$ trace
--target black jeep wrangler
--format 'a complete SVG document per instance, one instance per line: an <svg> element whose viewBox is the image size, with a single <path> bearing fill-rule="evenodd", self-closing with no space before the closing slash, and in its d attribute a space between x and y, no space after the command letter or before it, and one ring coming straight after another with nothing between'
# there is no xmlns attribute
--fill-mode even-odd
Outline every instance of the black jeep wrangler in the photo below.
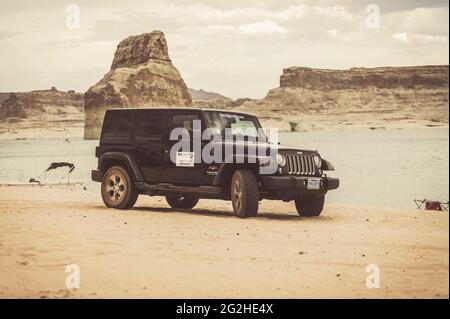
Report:
<svg viewBox="0 0 450 319"><path fill-rule="evenodd" d="M334 169L331 163L321 158L317 151L303 150L280 146L277 142L271 143L265 135L257 118L248 114L225 111L188 108L127 108L125 109L111 109L106 112L99 144L95 152L98 159L98 169L92 171L92 180L101 182L101 195L106 206L121 209L130 209L135 203L139 194L165 196L168 203L172 208L192 209L201 198L231 200L235 214L240 217L257 216L259 201L263 199L290 201L294 200L298 213L302 216L319 216L323 208L326 191L339 188L339 179L328 177L323 173ZM202 129L209 130L209 134L202 134Z"/></svg>

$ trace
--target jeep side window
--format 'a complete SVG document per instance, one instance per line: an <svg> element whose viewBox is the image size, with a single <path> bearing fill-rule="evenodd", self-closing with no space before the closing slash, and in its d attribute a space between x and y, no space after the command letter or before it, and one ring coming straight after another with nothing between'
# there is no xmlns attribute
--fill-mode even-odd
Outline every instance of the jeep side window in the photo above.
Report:
<svg viewBox="0 0 450 319"><path fill-rule="evenodd" d="M198 114L177 114L172 117L172 129L179 128L183 128L187 129L189 133L191 138L192 138L193 128L193 121L196 120L200 121L200 118Z"/></svg>
<svg viewBox="0 0 450 319"><path fill-rule="evenodd" d="M136 121L136 138L141 139L157 139L157 140L161 139L163 122L163 116L161 113L151 112L150 113L138 114Z"/></svg>
<svg viewBox="0 0 450 319"><path fill-rule="evenodd" d="M125 139L129 138L130 129L132 120L132 114L129 112L123 112L120 111L116 112L108 112L105 120L105 124L103 130L103 137L112 138Z"/></svg>
<svg viewBox="0 0 450 319"><path fill-rule="evenodd" d="M232 135L239 135L251 137L255 137L262 141L266 140L265 136L261 129L261 125L256 117L244 114L239 114L230 112L210 111L205 111L207 122L209 127L214 129L217 134L225 135L225 130L230 130Z"/></svg>

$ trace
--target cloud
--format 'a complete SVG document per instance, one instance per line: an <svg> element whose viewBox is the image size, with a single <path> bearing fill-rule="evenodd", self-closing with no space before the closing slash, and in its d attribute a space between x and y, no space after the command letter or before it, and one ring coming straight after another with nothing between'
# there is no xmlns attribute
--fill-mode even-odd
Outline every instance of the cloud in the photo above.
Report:
<svg viewBox="0 0 450 319"><path fill-rule="evenodd" d="M392 38L397 41L403 43L408 43L409 41L408 33L406 32L402 32L400 33L396 33L392 35Z"/></svg>
<svg viewBox="0 0 450 319"><path fill-rule="evenodd" d="M331 38L341 41L346 42L350 42L351 40L351 38L342 34L336 29L330 29L332 30L328 30L328 33Z"/></svg>
<svg viewBox="0 0 450 319"><path fill-rule="evenodd" d="M314 7L314 11L318 14L322 16L341 19L352 19L353 15L349 12L348 8L344 6L335 5L333 6L328 6L324 7L316 6Z"/></svg>
<svg viewBox="0 0 450 319"><path fill-rule="evenodd" d="M109 69L117 43L128 36L160 29L166 34L171 59L189 86L211 90L233 97L261 97L271 88L277 86L281 69L294 65L328 68L345 68L357 66L448 64L448 2L441 0L377 0L380 10L380 28L372 29L365 26L367 2L352 0L245 0L241 1L217 0L101 0L97 1L77 0L81 15L81 29L70 30L65 27L65 4L55 0L30 1L16 0L4 2L0 16L0 91L25 90L49 86L84 91Z"/></svg>
<svg viewBox="0 0 450 319"><path fill-rule="evenodd" d="M416 34L415 36L418 42L423 43L421 44L436 43L448 43L448 36L435 35L423 34Z"/></svg>
<svg viewBox="0 0 450 319"><path fill-rule="evenodd" d="M280 10L272 10L265 8L255 8L254 6L229 9L224 9L207 6L203 6L197 7L197 12L196 16L201 20L207 22L211 21L218 22L232 22L256 20L266 20L285 21L297 18L301 18L306 10L307 6L303 5L292 5Z"/></svg>
<svg viewBox="0 0 450 319"><path fill-rule="evenodd" d="M412 34L405 32L401 32L403 33L396 33L392 35L392 38L397 41L401 43L408 44L416 43L423 44L441 43L443 44L448 43L448 36L435 35L425 34Z"/></svg>
<svg viewBox="0 0 450 319"><path fill-rule="evenodd" d="M258 22L242 25L239 28L239 32L243 34L253 35L256 34L261 33L266 34L283 33L287 33L287 30L279 25L278 24L278 23L271 20L263 20L265 21Z"/></svg>
<svg viewBox="0 0 450 319"><path fill-rule="evenodd" d="M216 34L231 33L243 35L262 35L281 34L288 33L287 29L281 26L277 22L270 20L266 20L262 21L258 21L253 23L238 25L239 26L229 25L212 25L205 27L203 31L207 34Z"/></svg>
<svg viewBox="0 0 450 319"><path fill-rule="evenodd" d="M449 31L449 11L447 6L443 8L419 8L408 11L404 11L396 12L384 15L382 13L381 19L382 27L396 29L400 32L404 32L422 34L448 35Z"/></svg>

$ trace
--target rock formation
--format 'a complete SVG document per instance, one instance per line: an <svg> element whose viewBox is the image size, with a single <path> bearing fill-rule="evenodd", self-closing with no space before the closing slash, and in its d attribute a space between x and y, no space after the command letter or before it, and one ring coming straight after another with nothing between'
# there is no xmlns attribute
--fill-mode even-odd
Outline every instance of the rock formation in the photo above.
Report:
<svg viewBox="0 0 450 319"><path fill-rule="evenodd" d="M226 110L236 108L240 106L245 102L256 101L256 100L248 98L239 98L235 100L225 96L218 93L205 91L202 89L198 90L192 89L188 89L193 101L193 105L196 107L203 108L222 109Z"/></svg>
<svg viewBox="0 0 450 319"><path fill-rule="evenodd" d="M105 111L109 108L118 107L147 107L170 106L188 107L192 106L192 100L187 88L179 72L173 65L169 57L165 35L160 31L153 32L127 38L120 42L115 53L110 71L97 83L90 88L84 95L85 107L85 125L84 138L89 139L95 139L99 137Z"/></svg>
<svg viewBox="0 0 450 319"><path fill-rule="evenodd" d="M230 98L225 96L218 93L205 91L202 89L198 90L192 89L188 89L193 101L193 106L201 108L224 109L228 109L234 107L233 105L234 101Z"/></svg>
<svg viewBox="0 0 450 319"><path fill-rule="evenodd" d="M0 106L2 102L7 99L10 95L10 93L0 92Z"/></svg>
<svg viewBox="0 0 450 319"><path fill-rule="evenodd" d="M55 87L49 90L36 90L28 92L18 92L10 93L7 98L2 101L0 108L0 120L9 117L18 117L43 116L47 114L52 114L79 113L83 111L84 102L82 93L77 93L72 90L67 92L58 91Z"/></svg>
<svg viewBox="0 0 450 319"><path fill-rule="evenodd" d="M18 99L16 94L14 93L10 93L9 97L2 102L0 109L0 120L3 119L10 117L24 117L25 113L22 102Z"/></svg>
<svg viewBox="0 0 450 319"><path fill-rule="evenodd" d="M416 123L431 126L448 123L448 101L449 69L447 65L430 66L359 68L354 68L347 70L335 70L317 69L302 67L292 67L285 69L280 77L280 87L270 90L262 100L244 102L237 110L250 112L273 122L267 125L274 125L285 130L290 130L292 125L286 120L299 124L295 127L299 130L328 129L332 126L338 128L356 126L366 127L391 125L404 126Z"/></svg>
<svg viewBox="0 0 450 319"><path fill-rule="evenodd" d="M197 90L189 88L189 92L193 100L231 100L231 99L225 96L218 93L206 91L202 89Z"/></svg>
<svg viewBox="0 0 450 319"><path fill-rule="evenodd" d="M370 87L387 89L402 88L406 89L443 87L448 86L448 75L449 71L448 66L419 66L417 67L390 67L368 68L352 68L348 70L315 69L303 67L291 67L283 70L283 74L280 77L280 87L328 90L361 89Z"/></svg>

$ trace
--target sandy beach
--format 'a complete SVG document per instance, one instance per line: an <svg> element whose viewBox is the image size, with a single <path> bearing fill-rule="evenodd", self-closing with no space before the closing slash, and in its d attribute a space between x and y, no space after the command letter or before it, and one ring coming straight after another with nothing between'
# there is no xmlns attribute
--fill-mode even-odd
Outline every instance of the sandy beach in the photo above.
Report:
<svg viewBox="0 0 450 319"><path fill-rule="evenodd" d="M0 298L133 298L311 298L318 297L349 298L449 298L449 222L447 213L350 206L329 204L319 218L299 218L292 203L262 201L258 218L240 219L233 216L230 202L203 200L191 211L174 211L168 208L164 198L141 196L134 210L122 211L105 209L98 193L79 189L67 190L32 187L1 186L0 191ZM76 263L80 269L80 289L67 289L65 266ZM375 263L380 269L381 288L366 288L366 266Z"/></svg>

